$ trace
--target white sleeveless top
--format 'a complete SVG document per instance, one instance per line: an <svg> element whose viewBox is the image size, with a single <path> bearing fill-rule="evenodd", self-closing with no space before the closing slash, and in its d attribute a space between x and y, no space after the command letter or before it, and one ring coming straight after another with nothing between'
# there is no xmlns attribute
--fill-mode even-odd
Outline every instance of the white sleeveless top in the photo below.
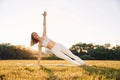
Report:
<svg viewBox="0 0 120 80"><path fill-rule="evenodd" d="M52 39L47 38L49 37L44 37L44 40L42 44L43 47L47 47L48 42Z"/></svg>

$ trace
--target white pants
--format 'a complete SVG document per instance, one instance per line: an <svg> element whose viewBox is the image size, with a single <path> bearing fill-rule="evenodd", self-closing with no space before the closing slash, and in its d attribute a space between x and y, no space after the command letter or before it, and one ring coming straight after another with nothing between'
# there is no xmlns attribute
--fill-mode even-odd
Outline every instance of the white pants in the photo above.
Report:
<svg viewBox="0 0 120 80"><path fill-rule="evenodd" d="M77 56L73 54L70 50L63 46L63 45L56 43L55 45L51 50L53 53L54 54L58 57L68 61L72 63L73 64L77 65L81 65L84 64L84 61L82 60ZM71 58L72 58L72 59L71 60Z"/></svg>

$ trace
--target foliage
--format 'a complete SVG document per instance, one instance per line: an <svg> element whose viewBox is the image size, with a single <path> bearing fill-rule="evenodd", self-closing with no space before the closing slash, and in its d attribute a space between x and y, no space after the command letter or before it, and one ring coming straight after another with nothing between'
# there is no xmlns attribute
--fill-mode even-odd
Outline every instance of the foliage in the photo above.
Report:
<svg viewBox="0 0 120 80"><path fill-rule="evenodd" d="M120 60L120 46L118 45L111 47L109 43L107 43L104 45L94 45L91 43L88 44L84 43L80 43L82 42L78 43L74 45L73 44L71 48L70 49L72 53L76 55L83 59L88 60ZM9 43L3 43L1 44L0 45L0 59L37 59L38 51L33 49L29 47L27 47L20 45L12 45ZM51 54L46 55L44 55L43 54L42 59L57 60L61 58L57 58L53 53L52 55L51 52L48 52ZM47 52L45 52L47 54L48 50ZM43 53L44 54L44 51Z"/></svg>
<svg viewBox="0 0 120 80"><path fill-rule="evenodd" d="M30 48L27 48L21 45L15 45L17 46L13 45L12 45L8 43L2 43L4 44L0 44L0 59L36 59L36 55L34 55L38 53Z"/></svg>
<svg viewBox="0 0 120 80"><path fill-rule="evenodd" d="M93 45L92 43L88 44L84 43L78 43L74 45L72 45L72 47L70 49L74 54L82 58L83 59L89 59L94 60L92 59L99 60L120 60L120 46L118 45L111 48L110 49L110 44L108 43L104 45Z"/></svg>

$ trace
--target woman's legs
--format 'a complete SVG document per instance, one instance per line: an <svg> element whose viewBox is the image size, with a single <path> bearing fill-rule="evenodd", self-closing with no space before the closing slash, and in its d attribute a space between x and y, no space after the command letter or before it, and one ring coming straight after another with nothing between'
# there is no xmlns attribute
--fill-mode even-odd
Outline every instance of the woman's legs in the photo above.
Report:
<svg viewBox="0 0 120 80"><path fill-rule="evenodd" d="M63 53L62 50L62 46L61 46L58 44L56 44L51 50L56 56L62 59L64 59L72 63L73 64L77 65L81 65L81 64L73 60L68 56Z"/></svg>
<svg viewBox="0 0 120 80"><path fill-rule="evenodd" d="M63 46L62 52L72 58L77 62L81 64L82 65L86 63L82 60L80 60L82 59L72 53L71 51L64 47Z"/></svg>
<svg viewBox="0 0 120 80"><path fill-rule="evenodd" d="M58 51L53 53L58 57L62 59L64 59L72 63L72 64L79 65L81 64L73 60L69 57L65 55L65 54L60 51Z"/></svg>

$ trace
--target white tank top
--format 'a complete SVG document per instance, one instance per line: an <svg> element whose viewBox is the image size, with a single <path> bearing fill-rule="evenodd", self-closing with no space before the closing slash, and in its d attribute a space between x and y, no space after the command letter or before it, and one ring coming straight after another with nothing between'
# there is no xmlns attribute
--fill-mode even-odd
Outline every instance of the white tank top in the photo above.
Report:
<svg viewBox="0 0 120 80"><path fill-rule="evenodd" d="M43 47L47 47L48 42L52 39L47 38L49 37L44 37L44 40L42 44Z"/></svg>

